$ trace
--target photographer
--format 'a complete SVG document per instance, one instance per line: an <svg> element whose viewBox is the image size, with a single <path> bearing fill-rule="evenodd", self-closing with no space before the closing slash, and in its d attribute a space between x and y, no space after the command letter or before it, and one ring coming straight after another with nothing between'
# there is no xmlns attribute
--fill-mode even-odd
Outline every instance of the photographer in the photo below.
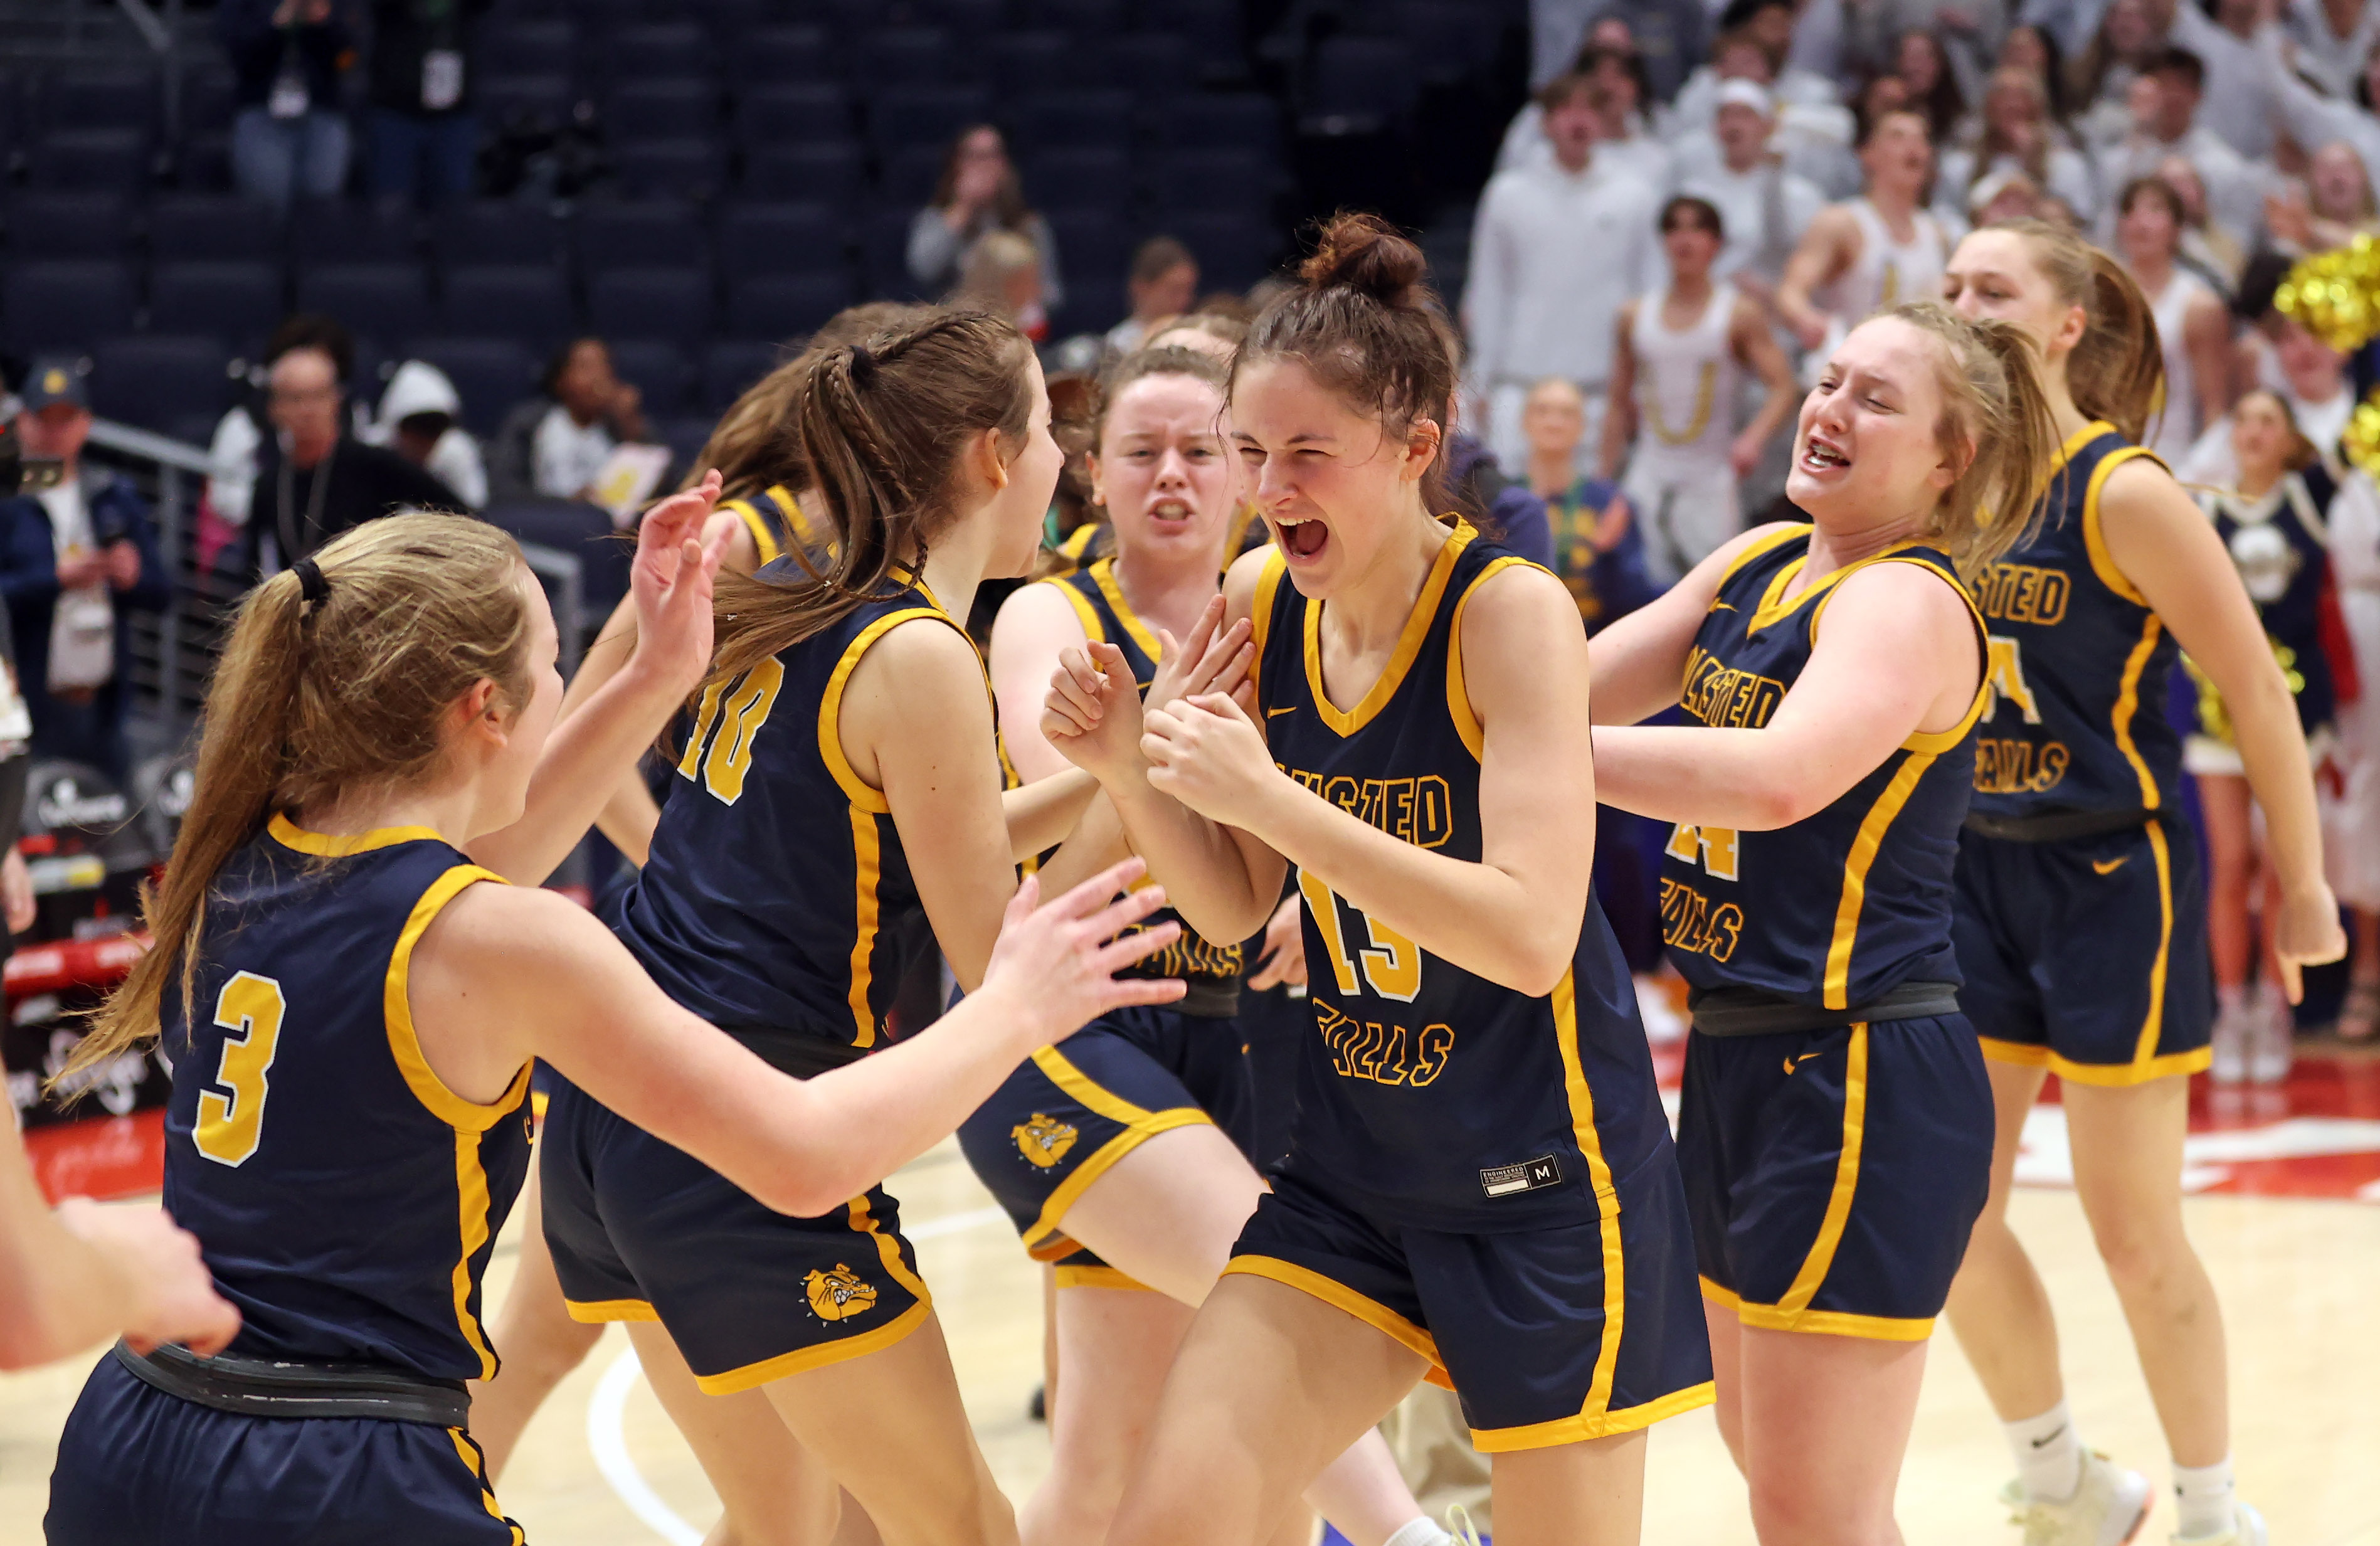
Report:
<svg viewBox="0 0 2380 1546"><path fill-rule="evenodd" d="M60 461L63 475L54 487L0 501L0 596L8 607L19 686L30 716L33 754L83 761L121 780L127 768L121 723L128 702L120 677L131 609L160 611L171 600L171 580L160 555L147 504L128 481L79 462L92 420L79 361L63 358L36 359L21 389L17 431L25 456Z"/></svg>

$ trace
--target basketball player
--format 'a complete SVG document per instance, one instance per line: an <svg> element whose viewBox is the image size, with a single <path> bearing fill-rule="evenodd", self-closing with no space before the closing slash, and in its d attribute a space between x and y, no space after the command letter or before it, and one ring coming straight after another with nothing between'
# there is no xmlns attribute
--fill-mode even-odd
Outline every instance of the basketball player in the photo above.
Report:
<svg viewBox="0 0 2380 1546"><path fill-rule="evenodd" d="M1913 109L1892 109L1866 119L1857 150L1866 186L1862 197L1828 207L1810 224L1786 269L1776 298L1780 317L1810 354L1804 360L1804 378L1813 381L1848 329L1877 310L1936 296L1951 243L1923 202L1931 179L1933 156L1925 118Z"/></svg>
<svg viewBox="0 0 2380 1546"><path fill-rule="evenodd" d="M531 1057L549 1061L747 1187L761 1206L798 1213L825 1206L928 1148L1062 1016L1169 996L1166 984L1100 981L1172 931L1100 947L1094 933L1150 911L1135 898L1095 919L1096 889L1028 917L1030 884L1010 911L1014 931L984 993L892 1058L806 1085L784 1077L669 1002L583 908L531 884L569 851L608 787L695 683L710 656L711 550L690 541L710 513L716 482L669 501L646 522L635 567L641 645L627 667L565 731L547 737L561 694L552 617L510 537L480 522L439 516L393 517L353 530L258 588L242 607L211 690L193 801L148 921L159 943L112 997L67 1073L161 1036L176 1054L166 1140L165 1205L199 1235L217 1286L243 1317L231 1355L120 1348L94 1369L61 1438L45 1529L60 1544L521 1541L485 1484L463 1386L497 1362L479 1325L480 1278L528 1161L525 1102Z"/></svg>
<svg viewBox="0 0 2380 1546"><path fill-rule="evenodd" d="M2147 1480L2082 1449L2063 1394L2052 1307L2007 1217L2008 1190L2024 1122L2049 1071L2059 1075L2079 1196L2125 1311L2174 1460L2180 1542L2262 1546L2263 1522L2233 1491L2222 1312L2182 1225L2180 1178L2190 1074L2208 1066L2210 1029L2205 904L2194 842L2176 813L2180 752L2164 708L2178 644L2223 694L2251 789L2263 810L2282 896L2273 947L2290 1000L2299 997L2299 965L2338 958L2346 944L2325 874L2312 778L2293 699L2221 540L2173 477L2138 443L2164 375L2149 301L2118 262L2058 226L2026 221L1971 234L1955 253L1945 286L1959 310L2021 325L2038 346L2063 450L2034 532L1978 581L1990 632L1992 701L1979 734L1974 798L1958 864L1958 950L1969 1014L1982 1038L1998 1116L1992 1188L1949 1306L1953 1327L2006 1429L2021 1476L2010 1491L2034 1546L2123 1540L2147 1513Z"/></svg>
<svg viewBox="0 0 2380 1546"><path fill-rule="evenodd" d="M1638 1539L1645 1427L1711 1398L1684 1241L1683 1200L1624 961L1587 892L1595 797L1585 721L1586 652L1575 606L1560 581L1435 515L1440 427L1422 410L1447 402L1453 377L1417 250L1369 215L1337 216L1293 288L1266 308L1233 366L1231 422L1275 549L1235 563L1225 587L1229 617L1251 619L1258 657L1255 710L1209 693L1140 712L1129 691L1074 653L1054 685L1044 733L1096 774L1191 925L1208 938L1240 938L1264 920L1292 864L1308 910L1305 932L1316 1033L1305 1041L1293 1145L1184 1339L1110 1538L1136 1544L1258 1540L1321 1471L1425 1375L1459 1391L1478 1448L1495 1454L1496 1539L1505 1546L1608 1546Z"/></svg>
<svg viewBox="0 0 2380 1546"><path fill-rule="evenodd" d="M1988 512L2032 505L2055 444L2028 343L2016 328L1963 322L1936 302L1914 302L1864 322L1833 351L1802 408L1787 494L1815 524L1767 526L1726 544L1671 591L1597 638L1596 733L1601 798L1674 826L1660 881L1665 938L1694 992L1679 1138L1718 1382L1719 1429L1749 1482L1755 1527L1763 1542L1898 1540L1891 1510L1930 1335L1989 1185L1991 1099L1973 1030L1959 1012L1951 918L1951 871L1972 779L1973 729L1986 702L1983 623L1961 580L2015 535ZM1629 728L1674 703L1684 726Z"/></svg>
<svg viewBox="0 0 2380 1546"><path fill-rule="evenodd" d="M2177 261L2186 218L2181 196L2159 177L2143 177L2126 185L2118 200L2117 243L2135 282L2149 302L2162 355L2166 396L2150 437L2143 443L2169 466L2184 457L2206 426L2221 419L2228 408L2228 380L2230 368L2230 321L2225 305L2209 286Z"/></svg>
<svg viewBox="0 0 2380 1546"><path fill-rule="evenodd" d="M1173 950L1148 964L1190 984L1180 1004L1111 1016L1086 1039L1038 1053L961 1128L960 1140L977 1174L1008 1211L1032 1255L1056 1263L1056 1336L1064 1380L1050 1416L1051 1470L1021 1514L1026 1543L1102 1540L1176 1347L1265 1188L1257 1170L1256 1094L1237 1013L1251 963L1242 943L1216 943L1187 931ZM1201 659L1219 632L1220 573L1240 505L1236 459L1225 444L1224 364L1201 352L1160 347L1125 357L1101 387L1090 463L1093 500L1105 510L1112 552L1075 573L1019 590L1003 606L991 636L990 663L1011 766L1026 781L1075 773L1036 726L1062 654L1091 650L1102 668L1142 686L1155 681L1161 654ZM1355 1546L1438 1546L1447 1536L1420 1514L1380 1439L1368 1434L1317 1483L1312 1502Z"/></svg>
<svg viewBox="0 0 2380 1546"><path fill-rule="evenodd" d="M1728 284L1713 285L1710 270L1726 239L1717 208L1699 197L1671 197L1660 211L1659 228L1671 275L1667 290L1627 301L1617 317L1609 412L1606 415L1600 457L1602 477L1617 478L1625 458L1624 492L1645 533L1647 562L1657 585L1671 586L1706 555L1742 530L1737 484L1756 468L1771 437L1794 408L1793 374L1758 305ZM1761 382L1767 396L1740 432L1735 422L1746 373Z"/></svg>

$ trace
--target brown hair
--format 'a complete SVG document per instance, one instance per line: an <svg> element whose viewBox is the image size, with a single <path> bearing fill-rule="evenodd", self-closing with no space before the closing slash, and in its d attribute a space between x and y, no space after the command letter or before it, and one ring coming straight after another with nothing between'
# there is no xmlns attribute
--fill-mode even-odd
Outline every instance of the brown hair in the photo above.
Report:
<svg viewBox="0 0 2380 1546"><path fill-rule="evenodd" d="M1179 240L1170 236L1159 235L1147 239L1136 249L1130 262L1127 276L1129 282L1143 285L1155 283L1183 265L1196 267L1196 256Z"/></svg>
<svg viewBox="0 0 2380 1546"><path fill-rule="evenodd" d="M2040 76L2013 66L1994 69L1985 87L1985 106L1973 148L1973 165L1967 189L1969 193L1990 174L1995 162L2003 154L2015 157L2037 189L2048 187L2048 153L2053 137L2046 132L2037 136L2029 152L2022 152L2003 137L1992 122L1987 106L1992 93L2008 88L2028 91L2036 107L2040 123L2046 127L2051 123L2048 90Z"/></svg>
<svg viewBox="0 0 2380 1546"><path fill-rule="evenodd" d="M1216 338L1236 349L1248 336L1249 325L1246 320L1220 311L1196 310L1162 323L1148 335L1153 347L1155 340L1174 333L1186 332L1200 334Z"/></svg>
<svg viewBox="0 0 2380 1546"><path fill-rule="evenodd" d="M2040 354L2030 335L2015 324L1995 319L1966 320L1937 300L1900 304L1882 313L1928 334L1941 345L1937 377L1945 406L1935 429L1938 445L1961 469L1924 526L1925 535L1950 554L1961 575L1971 579L2027 537L2038 521L2059 443L2055 421L2040 376Z"/></svg>
<svg viewBox="0 0 2380 1546"><path fill-rule="evenodd" d="M2037 270L2049 281L2060 303L2086 308L2086 331L2066 360L2067 383L2076 407L2090 419L2106 420L2135 444L2143 440L2164 385L2164 359L2154 312L2138 283L2118 260L2066 226L2038 219L2022 219L1985 226L2022 237Z"/></svg>
<svg viewBox="0 0 2380 1546"><path fill-rule="evenodd" d="M1315 250L1299 268L1300 284L1265 307L1232 361L1232 383L1251 364L1271 359L1293 359L1353 408L1378 419L1387 433L1402 437L1417 420L1442 424L1455 387L1455 359L1449 329L1427 279L1427 263L1420 249L1375 214L1342 212L1323 227ZM1443 470L1449 447L1444 444L1424 477L1423 495L1429 509L1443 508Z"/></svg>
<svg viewBox="0 0 2380 1546"><path fill-rule="evenodd" d="M1609 94L1601 85L1583 71L1575 70L1558 75L1537 90L1535 100L1541 112L1549 115L1569 103L1574 98L1585 97L1591 108L1600 113L1608 106Z"/></svg>
<svg viewBox="0 0 2380 1546"><path fill-rule="evenodd" d="M2161 176L2153 175L2134 178L2123 186L2117 201L2117 213L2119 217L2130 213L2135 202L2142 197L2155 198L2164 202L2174 223L2176 242L2192 226L2188 208L2181 193Z"/></svg>
<svg viewBox="0 0 2380 1546"><path fill-rule="evenodd" d="M681 490L698 487L710 469L722 474L722 500L747 498L778 485L799 492L812 481L791 432L795 390L811 354L821 350L862 341L873 334L931 316L934 308L911 303L878 301L844 308L819 328L799 354L781 363L746 390L722 417L679 486Z"/></svg>
<svg viewBox="0 0 2380 1546"><path fill-rule="evenodd" d="M866 342L808 354L794 393L795 442L841 537L823 573L797 552L806 577L787 586L722 573L715 590L716 646L712 680L728 679L824 628L884 590L896 567L920 565L930 543L963 513L953 503L959 448L971 435L996 429L1004 446L1020 444L1028 432L1034 403L1031 344L1009 323L978 311L941 311L918 323L878 334Z"/></svg>
<svg viewBox="0 0 2380 1546"><path fill-rule="evenodd" d="M1179 346L1144 347L1123 358L1099 381L1090 417L1090 448L1096 452L1103 434L1109 413L1126 389L1139 381L1160 375L1187 376L1211 387L1220 399L1228 391L1229 373L1223 361L1204 351Z"/></svg>
<svg viewBox="0 0 2380 1546"><path fill-rule="evenodd" d="M2252 399L2261 397L2268 400L2277 408L2289 435L2289 442L2284 452L2282 465L2284 474L2299 472L2321 459L2321 451L2301 428L2294 409L2283 395L2270 387L2257 386L2243 394L2232 408L2235 423L2238 411Z"/></svg>
<svg viewBox="0 0 2380 1546"><path fill-rule="evenodd" d="M436 774L443 763L442 724L450 707L480 680L491 680L507 711L528 703L533 686L526 651L530 613L517 581L525 572L516 542L498 528L463 516L423 514L380 518L343 533L313 555L329 593L309 604L298 574L286 570L260 584L241 603L207 697L193 795L160 884L143 895L143 919L156 943L111 995L53 1085L69 1083L83 1070L144 1045L157 1034L169 984L177 984L186 1018L189 1014L209 895L223 866L278 812L321 806L351 792L407 789Z"/></svg>
<svg viewBox="0 0 2380 1546"><path fill-rule="evenodd" d="M1036 216L1022 193L1021 182L1005 138L995 124L978 123L963 128L950 142L930 206L937 210L949 210L954 200L958 164L965 141L978 133L990 132L998 140L1003 159L1009 161L993 198L994 223L1001 228L1022 232Z"/></svg>

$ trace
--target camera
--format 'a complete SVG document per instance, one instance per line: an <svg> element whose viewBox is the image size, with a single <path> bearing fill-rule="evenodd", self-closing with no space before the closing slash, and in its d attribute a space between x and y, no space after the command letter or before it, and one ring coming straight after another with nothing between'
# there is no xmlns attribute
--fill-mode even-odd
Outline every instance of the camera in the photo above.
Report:
<svg viewBox="0 0 2380 1546"><path fill-rule="evenodd" d="M15 428L12 422L0 430L0 497L8 497L19 493L36 493L57 485L63 480L64 464L55 458L28 458L23 456Z"/></svg>

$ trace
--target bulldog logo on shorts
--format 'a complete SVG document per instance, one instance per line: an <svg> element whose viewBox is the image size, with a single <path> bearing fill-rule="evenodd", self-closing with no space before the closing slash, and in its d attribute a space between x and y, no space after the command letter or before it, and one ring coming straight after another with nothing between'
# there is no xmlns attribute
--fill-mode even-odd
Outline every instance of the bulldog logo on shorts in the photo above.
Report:
<svg viewBox="0 0 2380 1546"><path fill-rule="evenodd" d="M1011 1129L1021 1156L1037 1168L1048 1169L1062 1160L1077 1141L1078 1132L1075 1126L1036 1112L1029 1121Z"/></svg>
<svg viewBox="0 0 2380 1546"><path fill-rule="evenodd" d="M850 1270L846 1264L838 1262L832 1271L811 1271L806 1278L807 1299L814 1313L823 1321L837 1321L856 1316L876 1306L879 1291Z"/></svg>

